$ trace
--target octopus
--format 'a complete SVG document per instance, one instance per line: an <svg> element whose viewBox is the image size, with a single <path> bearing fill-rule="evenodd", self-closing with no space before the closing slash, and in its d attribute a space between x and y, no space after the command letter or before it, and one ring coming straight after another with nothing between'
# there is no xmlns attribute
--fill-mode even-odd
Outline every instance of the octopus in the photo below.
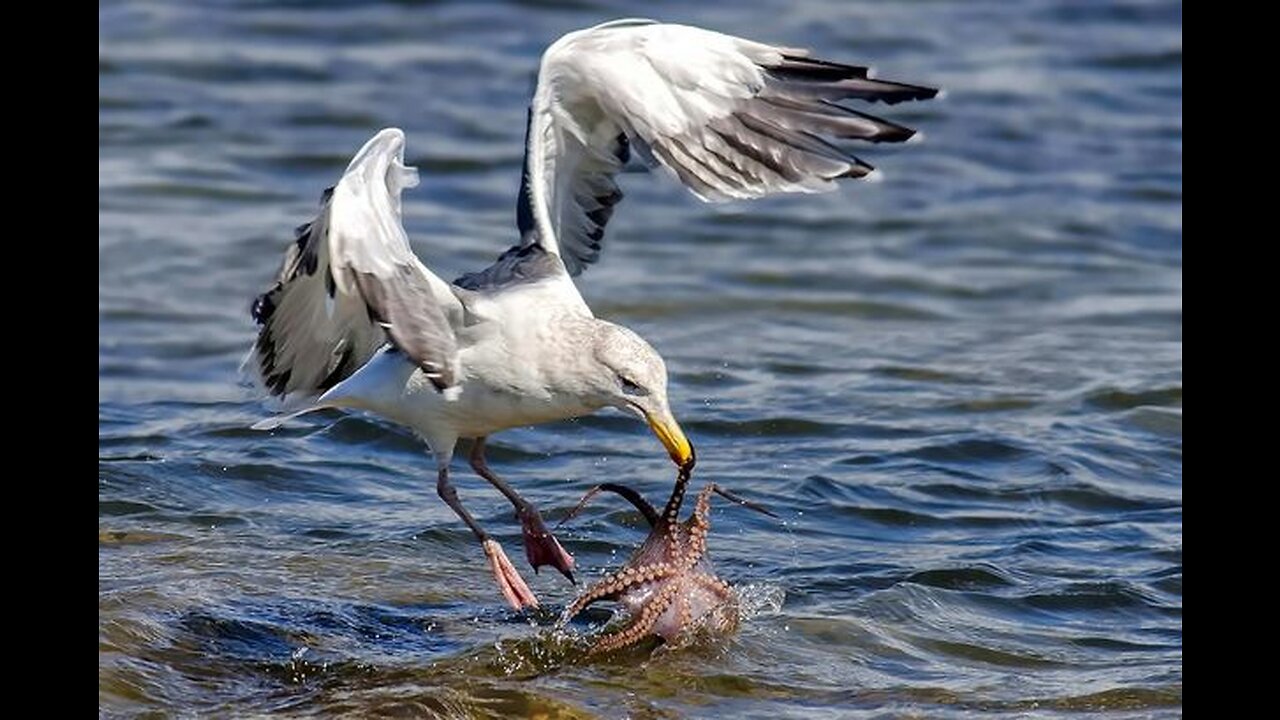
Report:
<svg viewBox="0 0 1280 720"><path fill-rule="evenodd" d="M628 500L643 514L651 529L645 541L619 571L608 575L583 591L566 609L559 623L561 627L597 601L616 601L626 610L627 619L623 627L600 636L588 650L588 655L595 655L635 645L654 635L670 646L682 643L701 630L720 636L733 632L739 623L738 598L731 586L715 574L707 554L710 500L712 492L754 510L776 517L773 513L759 505L743 499L713 483L708 484L698 493L691 516L683 522L678 517L689 479L688 470L681 470L671 496L661 513L631 487L613 483L603 483L590 489L562 523L576 515L592 497L601 491L613 492Z"/></svg>

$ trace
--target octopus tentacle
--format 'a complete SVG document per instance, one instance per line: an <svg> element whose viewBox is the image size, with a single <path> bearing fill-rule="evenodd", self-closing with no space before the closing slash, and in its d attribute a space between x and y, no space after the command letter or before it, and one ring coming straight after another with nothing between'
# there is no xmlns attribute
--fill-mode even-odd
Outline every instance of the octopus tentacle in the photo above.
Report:
<svg viewBox="0 0 1280 720"><path fill-rule="evenodd" d="M743 498L735 493L713 483L712 487L715 493L728 500L741 506L774 518L778 518L778 515L763 505Z"/></svg>
<svg viewBox="0 0 1280 720"><path fill-rule="evenodd" d="M602 579L590 587L567 608L564 616L566 621L573 618L593 602L614 597L626 591L646 584L665 580L676 572L676 568L667 563L657 563L649 565L625 568Z"/></svg>
<svg viewBox="0 0 1280 720"><path fill-rule="evenodd" d="M706 554L706 540L709 529L709 510L710 496L716 486L712 483L703 488L698 494L692 516L687 525L687 546L682 549L680 560L685 567L692 567Z"/></svg>
<svg viewBox="0 0 1280 720"><path fill-rule="evenodd" d="M679 636L684 635L691 626L693 621L692 610L693 606L688 597L681 597L679 603L677 632Z"/></svg>
<svg viewBox="0 0 1280 720"><path fill-rule="evenodd" d="M665 536L665 553L670 562L678 562L683 554L682 541L683 527L679 520L679 513L685 494L690 477L689 469L681 468L671 494L661 514L659 523L655 525L655 531L661 531Z"/></svg>
<svg viewBox="0 0 1280 720"><path fill-rule="evenodd" d="M619 484L606 482L597 485L589 489L570 512L557 523L557 528L567 522L578 514L592 498L602 490L616 493L633 504L644 516L651 528L657 525L660 519L659 514L648 501L632 488Z"/></svg>
<svg viewBox="0 0 1280 720"><path fill-rule="evenodd" d="M678 524L678 514L681 507L690 477L690 471L682 467L678 473L677 479L673 488L672 493L661 514L662 519L673 525Z"/></svg>
<svg viewBox="0 0 1280 720"><path fill-rule="evenodd" d="M689 578L700 587L715 594L719 597L727 600L736 598L736 594L727 582L719 578L708 575L696 575Z"/></svg>
<svg viewBox="0 0 1280 720"><path fill-rule="evenodd" d="M650 634L658 620L676 598L680 587L678 583L669 583L638 613L627 627L617 632L599 639L588 651L589 656L625 647L641 640Z"/></svg>

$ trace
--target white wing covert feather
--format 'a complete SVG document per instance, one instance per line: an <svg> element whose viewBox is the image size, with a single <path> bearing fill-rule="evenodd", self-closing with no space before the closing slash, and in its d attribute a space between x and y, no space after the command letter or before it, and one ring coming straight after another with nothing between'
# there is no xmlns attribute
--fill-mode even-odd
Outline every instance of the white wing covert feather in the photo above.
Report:
<svg viewBox="0 0 1280 720"><path fill-rule="evenodd" d="M807 50L773 46L694 27L641 20L619 20L565 35L545 52L530 110L524 176L516 215L524 246L535 244L559 255L571 276L598 258L605 226L622 195L613 179L633 151L666 169L703 201L724 201L787 192L819 192L832 189L838 178L866 176L873 167L831 144L825 137L899 143L914 135L914 130L835 103L850 98L891 103L935 97L937 89L869 78L867 68L811 59Z"/></svg>

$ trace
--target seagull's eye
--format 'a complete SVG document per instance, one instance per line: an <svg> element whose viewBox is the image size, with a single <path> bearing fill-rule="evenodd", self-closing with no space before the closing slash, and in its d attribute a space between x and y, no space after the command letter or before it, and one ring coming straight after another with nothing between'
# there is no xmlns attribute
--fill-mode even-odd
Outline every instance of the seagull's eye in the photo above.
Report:
<svg viewBox="0 0 1280 720"><path fill-rule="evenodd" d="M646 395L647 393L640 385L625 377L619 376L619 380L623 393L629 395Z"/></svg>

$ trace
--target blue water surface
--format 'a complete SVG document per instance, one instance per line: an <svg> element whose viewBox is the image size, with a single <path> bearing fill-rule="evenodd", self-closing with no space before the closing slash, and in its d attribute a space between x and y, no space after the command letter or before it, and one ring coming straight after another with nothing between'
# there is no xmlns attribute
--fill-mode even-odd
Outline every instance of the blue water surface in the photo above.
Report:
<svg viewBox="0 0 1280 720"><path fill-rule="evenodd" d="M103 715L380 715L470 717L845 717L851 714L1060 716L1096 709L1137 716L1182 713L1182 47L1180 2L759 0L707 5L666 2L104 2L99 4L99 705ZM286 244L360 144L382 126L403 127L423 184L404 195L405 223L419 256L446 278L481 267L512 242L526 108L541 50L563 33L612 18L638 15L691 23L876 67L882 76L945 87L945 99L884 109L885 116L923 130L923 143L855 149L883 171L884 183L849 183L833 194L704 206L659 174L628 174L602 262L581 277L581 290L600 316L634 327L667 357L674 409L699 450L698 474L772 507L780 520L717 504L709 544L720 574L741 587L747 616L735 637L669 652L638 651L594 661L549 627L576 590L556 573L526 574L547 609L530 615L505 610L473 537L435 495L433 465L411 432L368 416L318 413L269 434L248 429L274 408L237 379L237 367L254 336L248 302L270 281ZM627 482L658 501L674 476L664 451L641 424L609 411L577 421L504 432L491 440L490 462L555 520L597 481ZM618 565L643 536L640 519L616 498L601 498L560 535L589 580ZM472 511L519 558L519 528L503 498L460 466L456 477Z"/></svg>

